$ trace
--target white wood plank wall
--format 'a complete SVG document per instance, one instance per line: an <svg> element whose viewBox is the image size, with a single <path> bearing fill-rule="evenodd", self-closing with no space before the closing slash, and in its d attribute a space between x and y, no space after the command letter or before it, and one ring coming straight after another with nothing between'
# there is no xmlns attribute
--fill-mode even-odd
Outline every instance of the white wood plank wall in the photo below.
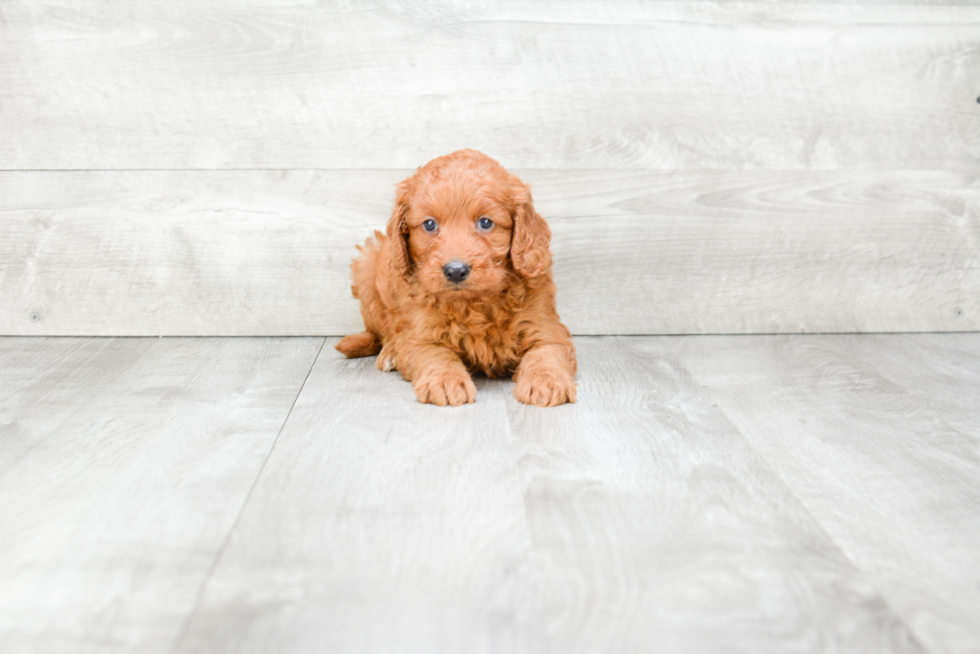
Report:
<svg viewBox="0 0 980 654"><path fill-rule="evenodd" d="M553 225L560 313L576 334L979 330L980 321L980 6L962 2L516 2L451 4L164 0L104 3L63 0L8 0L0 4L0 334L156 335L343 334L361 327L356 304L349 295L346 266L356 244L387 220L395 182L430 158L466 146L490 153L531 183L540 209Z"/></svg>

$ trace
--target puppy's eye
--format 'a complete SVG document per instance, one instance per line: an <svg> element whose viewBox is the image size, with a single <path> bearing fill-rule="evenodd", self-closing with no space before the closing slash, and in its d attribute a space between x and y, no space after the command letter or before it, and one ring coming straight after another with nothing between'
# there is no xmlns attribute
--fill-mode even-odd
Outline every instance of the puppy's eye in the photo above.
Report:
<svg viewBox="0 0 980 654"><path fill-rule="evenodd" d="M490 230L494 225L493 221L487 216L482 216L478 221L478 229L485 232Z"/></svg>
<svg viewBox="0 0 980 654"><path fill-rule="evenodd" d="M437 224L435 220L430 218L430 219L425 220L422 224L423 229L427 232L432 233L437 229Z"/></svg>

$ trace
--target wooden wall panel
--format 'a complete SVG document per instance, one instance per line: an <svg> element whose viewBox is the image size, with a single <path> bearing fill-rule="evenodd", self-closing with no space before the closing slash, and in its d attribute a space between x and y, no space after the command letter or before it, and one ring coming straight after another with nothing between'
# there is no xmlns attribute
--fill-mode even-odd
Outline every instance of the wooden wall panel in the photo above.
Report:
<svg viewBox="0 0 980 654"><path fill-rule="evenodd" d="M464 146L483 149L534 184L540 208L553 222L560 310L575 333L712 333L979 329L977 164L980 160L980 6L967 2L612 2L392 3L151 0L135 3L93 3L80 0L10 0L0 4L0 334L341 334L359 328L358 308L348 294L347 267L354 245L388 218L393 184L428 159Z"/></svg>
<svg viewBox="0 0 980 654"><path fill-rule="evenodd" d="M792 171L786 172L518 171L533 186L536 205L553 226L560 313L574 333L732 333L980 330L980 183L974 175L932 171ZM362 328L356 304L349 292L348 263L359 243L388 219L395 184L410 171L307 171L0 172L0 334L165 335L345 334Z"/></svg>
<svg viewBox="0 0 980 654"><path fill-rule="evenodd" d="M338 168L409 168L464 146L487 151L513 167L569 169L905 169L970 167L980 158L980 86L980 7L951 5L882 6L860 3L673 2L536 0L532 2L427 4L285 3L271 0L197 2L193 0L98 3L75 0L7 0L0 5L0 166L4 169Z"/></svg>

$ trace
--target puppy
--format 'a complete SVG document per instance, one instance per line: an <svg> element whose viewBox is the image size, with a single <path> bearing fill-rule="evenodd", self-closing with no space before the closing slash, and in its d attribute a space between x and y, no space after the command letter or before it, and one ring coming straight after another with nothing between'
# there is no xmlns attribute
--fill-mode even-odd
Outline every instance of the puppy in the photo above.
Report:
<svg viewBox="0 0 980 654"><path fill-rule="evenodd" d="M474 402L477 394L470 373L482 373L489 377L514 376L514 397L522 403L545 407L576 401L576 357L569 330L560 322L555 306L556 289L551 276L550 228L533 206L529 187L491 158L475 150L462 150L434 159L397 186L396 203L385 233L375 232L352 263L353 295L359 299L366 331L343 338L336 348L348 357L376 356L379 370L398 370L413 386L419 402L453 406Z"/></svg>

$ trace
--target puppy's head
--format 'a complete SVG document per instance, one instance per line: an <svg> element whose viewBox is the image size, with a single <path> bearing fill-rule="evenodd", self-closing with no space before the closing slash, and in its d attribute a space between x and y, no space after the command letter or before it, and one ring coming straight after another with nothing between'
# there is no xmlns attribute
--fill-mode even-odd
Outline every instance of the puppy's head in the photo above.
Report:
<svg viewBox="0 0 980 654"><path fill-rule="evenodd" d="M395 209L387 226L390 246L389 261L399 275L415 275L424 290L434 296L465 299L500 294L516 277L530 278L545 274L551 265L550 229L533 207L529 188L490 157L472 150L462 150L431 161L398 186Z"/></svg>

